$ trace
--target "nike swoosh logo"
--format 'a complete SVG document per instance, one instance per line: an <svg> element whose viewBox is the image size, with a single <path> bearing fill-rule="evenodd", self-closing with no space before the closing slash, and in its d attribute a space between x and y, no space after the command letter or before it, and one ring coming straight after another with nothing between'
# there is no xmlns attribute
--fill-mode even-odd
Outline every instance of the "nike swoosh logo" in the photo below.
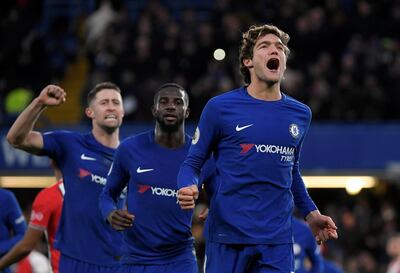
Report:
<svg viewBox="0 0 400 273"><path fill-rule="evenodd" d="M91 157L87 156L83 153L82 155L81 153L81 159L84 160L92 161L96 161L96 158Z"/></svg>
<svg viewBox="0 0 400 273"><path fill-rule="evenodd" d="M141 169L141 167L138 167L136 171L138 172L136 173L141 173L153 171L155 169Z"/></svg>
<svg viewBox="0 0 400 273"><path fill-rule="evenodd" d="M248 124L250 125L241 126L241 128L238 124L236 127L236 131L238 132L243 130L249 127L253 126L253 124Z"/></svg>

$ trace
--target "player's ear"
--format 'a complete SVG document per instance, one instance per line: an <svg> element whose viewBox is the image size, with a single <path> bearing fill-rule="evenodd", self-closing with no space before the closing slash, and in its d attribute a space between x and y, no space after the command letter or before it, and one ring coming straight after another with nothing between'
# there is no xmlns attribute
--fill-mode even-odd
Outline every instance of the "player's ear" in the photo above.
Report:
<svg viewBox="0 0 400 273"><path fill-rule="evenodd" d="M244 60L242 61L245 66L250 69L251 68L253 68L253 64L252 59L248 58L244 58L246 59L242 59Z"/></svg>
<svg viewBox="0 0 400 273"><path fill-rule="evenodd" d="M94 114L93 110L89 107L88 106L85 110L85 113L87 117L92 119L94 118Z"/></svg>
<svg viewBox="0 0 400 273"><path fill-rule="evenodd" d="M190 112L190 108L188 106L185 113L185 119L189 117Z"/></svg>
<svg viewBox="0 0 400 273"><path fill-rule="evenodd" d="M151 110L152 114L155 119L156 116L156 110L154 105L152 105Z"/></svg>

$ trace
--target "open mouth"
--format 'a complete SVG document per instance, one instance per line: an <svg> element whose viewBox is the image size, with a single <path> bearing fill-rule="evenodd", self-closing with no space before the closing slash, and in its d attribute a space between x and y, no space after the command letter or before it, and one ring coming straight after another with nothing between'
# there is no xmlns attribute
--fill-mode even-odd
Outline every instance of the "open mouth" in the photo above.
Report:
<svg viewBox="0 0 400 273"><path fill-rule="evenodd" d="M272 59L268 60L267 64L267 68L270 70L274 70L274 71L278 70L279 66L279 59L275 58L270 58Z"/></svg>
<svg viewBox="0 0 400 273"><path fill-rule="evenodd" d="M111 119L116 120L117 118L118 117L114 114L109 114L111 115L107 115L105 118L106 120L110 120Z"/></svg>

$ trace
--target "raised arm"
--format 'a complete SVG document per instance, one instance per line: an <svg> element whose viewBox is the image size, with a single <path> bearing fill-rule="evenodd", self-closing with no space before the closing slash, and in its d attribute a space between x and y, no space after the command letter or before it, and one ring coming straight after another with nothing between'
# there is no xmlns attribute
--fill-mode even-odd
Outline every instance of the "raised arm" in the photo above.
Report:
<svg viewBox="0 0 400 273"><path fill-rule="evenodd" d="M17 118L7 134L7 141L14 147L37 155L43 147L43 138L41 133L33 130L33 128L37 120L43 111L48 106L56 106L62 104L66 99L66 93L61 87L54 85L47 85L41 92Z"/></svg>

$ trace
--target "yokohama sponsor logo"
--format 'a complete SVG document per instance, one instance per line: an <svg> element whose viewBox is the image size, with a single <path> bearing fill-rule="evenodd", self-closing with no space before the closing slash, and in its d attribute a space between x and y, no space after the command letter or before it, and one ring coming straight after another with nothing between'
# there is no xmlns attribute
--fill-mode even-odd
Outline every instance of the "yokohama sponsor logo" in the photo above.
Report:
<svg viewBox="0 0 400 273"><path fill-rule="evenodd" d="M91 177L91 181L93 182L104 186L106 184L107 180L106 178L92 173L84 169L80 168L79 170L79 174L78 174L81 179L82 179L89 176Z"/></svg>
<svg viewBox="0 0 400 273"><path fill-rule="evenodd" d="M106 184L107 180L107 179L98 175L92 174L91 173L92 182L95 182L96 183L104 186Z"/></svg>
<svg viewBox="0 0 400 273"><path fill-rule="evenodd" d="M155 187L151 187L152 193L154 195L170 197L177 197L178 191L173 189L165 188Z"/></svg>
<svg viewBox="0 0 400 273"><path fill-rule="evenodd" d="M240 145L242 149L240 153L241 154L245 154L249 152L254 146L256 150L256 152L261 153L279 154L281 155L290 156L294 155L295 149L296 148L277 145L253 144L240 144Z"/></svg>
<svg viewBox="0 0 400 273"><path fill-rule="evenodd" d="M80 168L79 170L79 174L78 174L81 179L90 175L92 174L88 171L84 169Z"/></svg>
<svg viewBox="0 0 400 273"><path fill-rule="evenodd" d="M295 149L292 147L288 147L276 145L266 145L262 144L260 145L255 145L257 152L266 153L276 154L285 155L294 155L294 153Z"/></svg>
<svg viewBox="0 0 400 273"><path fill-rule="evenodd" d="M153 195L169 197L177 197L178 191L173 189L157 187L146 185L140 184L142 185L138 185L138 189L137 187L138 192L143 194L144 193L151 189L152 196Z"/></svg>
<svg viewBox="0 0 400 273"><path fill-rule="evenodd" d="M150 187L149 185L143 185L141 184L137 186L138 188L138 192L143 194L143 193L147 191Z"/></svg>
<svg viewBox="0 0 400 273"><path fill-rule="evenodd" d="M250 151L250 149L256 144L241 144L239 145L243 148L242 149L240 153L241 154L245 154Z"/></svg>
<svg viewBox="0 0 400 273"><path fill-rule="evenodd" d="M283 162L293 162L294 158L295 149L296 148L277 145L253 144L240 144L240 145L242 149L240 153L241 154L247 154L254 146L255 148L257 153L261 153L276 154L280 155L280 161Z"/></svg>

